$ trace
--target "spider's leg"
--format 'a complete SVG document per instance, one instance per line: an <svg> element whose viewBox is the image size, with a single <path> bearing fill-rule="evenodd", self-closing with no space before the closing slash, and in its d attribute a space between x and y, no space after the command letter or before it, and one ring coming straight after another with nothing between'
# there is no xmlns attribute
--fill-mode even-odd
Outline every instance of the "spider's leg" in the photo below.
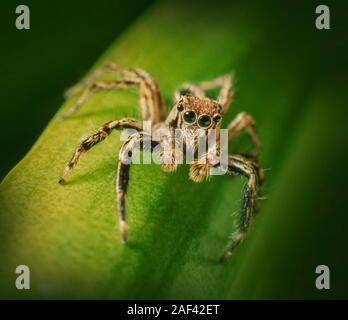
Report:
<svg viewBox="0 0 348 320"><path fill-rule="evenodd" d="M82 153L86 152L94 146L108 137L111 132L115 129L119 130L128 128L138 130L138 131L142 130L142 123L134 119L128 118L124 118L124 119L112 121L105 124L101 126L97 132L86 139L77 147L71 159L66 167L62 176L58 183L63 184L69 172L71 171L78 161Z"/></svg>
<svg viewBox="0 0 348 320"><path fill-rule="evenodd" d="M121 238L123 242L127 242L128 238L128 232L126 223L125 210L125 197L127 190L129 180L129 176L130 164L126 164L121 161L119 161L118 165L117 174L116 191L118 208L119 218L119 224L121 236Z"/></svg>
<svg viewBox="0 0 348 320"><path fill-rule="evenodd" d="M191 83L183 83L179 88L179 89L175 91L173 101L174 99L174 102L179 100L181 96L190 95L195 95L195 96L203 98L205 95L204 90L199 87L199 85Z"/></svg>
<svg viewBox="0 0 348 320"><path fill-rule="evenodd" d="M247 132L254 145L254 147L250 154L252 157L256 157L260 151L261 147L261 142L256 132L255 127L255 122L253 118L248 114L244 112L240 112L235 118L227 127L228 131L229 140L230 140L236 137L245 129Z"/></svg>
<svg viewBox="0 0 348 320"><path fill-rule="evenodd" d="M200 97L205 97L205 91L216 88L220 88L219 96L218 96L217 100L222 107L222 113L226 113L231 102L232 101L233 93L232 77L229 75L224 75L219 77L212 80L200 82L199 84L187 83L182 84L180 88L174 94L174 101L179 100L181 95L187 95L191 94Z"/></svg>
<svg viewBox="0 0 348 320"><path fill-rule="evenodd" d="M222 107L221 111L223 114L227 112L230 105L231 104L234 93L233 84L233 79L231 75L226 74L226 75L221 76L209 81L204 81L199 83L198 86L204 91L220 87L220 91L217 100Z"/></svg>
<svg viewBox="0 0 348 320"><path fill-rule="evenodd" d="M221 262L225 262L233 253L235 249L243 240L248 230L251 221L254 216L257 205L259 194L259 189L260 185L259 182L260 178L258 172L255 168L254 164L249 160L239 155L229 155L229 162L228 166L231 173L240 174L247 178L247 183L245 184L243 197L241 206L240 219L238 229L233 235L231 240L225 253L220 260Z"/></svg>
<svg viewBox="0 0 348 320"><path fill-rule="evenodd" d="M116 192L118 208L120 229L121 237L123 242L127 242L128 236L126 220L125 201L129 179L129 173L132 153L135 147L140 147L144 151L150 151L146 149L148 148L152 150L159 143L152 140L150 136L143 133L138 133L129 137L127 141L125 141L119 153L119 161L117 171Z"/></svg>
<svg viewBox="0 0 348 320"><path fill-rule="evenodd" d="M76 103L65 113L61 116L66 117L78 110L94 90L99 89L114 89L136 87L139 89L140 103L143 120L151 120L153 125L164 120L166 113L164 103L157 83L154 78L145 71L141 69L134 68L136 69L127 68L111 63L109 63L102 67L97 69L89 76L73 87L67 92L67 96L70 96L76 93L86 86L86 88ZM99 82L95 83L96 78L107 71L112 71L119 75L121 79L117 81L107 82Z"/></svg>
<svg viewBox="0 0 348 320"><path fill-rule="evenodd" d="M88 75L65 92L65 97L68 98L76 94L83 89L87 87L92 85L96 81L98 77L108 72L112 72L123 77L124 78L133 78L134 76L134 70L110 62L95 69L92 73Z"/></svg>
<svg viewBox="0 0 348 320"><path fill-rule="evenodd" d="M61 115L62 120L63 119L68 117L80 109L81 107L94 91L98 89L110 90L113 89L121 89L135 87L139 84L138 83L134 81L128 80L119 80L121 81L103 82L96 82L90 85L84 90L82 94L78 99L67 111L62 114Z"/></svg>
<svg viewBox="0 0 348 320"><path fill-rule="evenodd" d="M83 89L84 88L93 84L100 75L107 72L110 68L108 64L95 69L90 75L88 75L80 81L71 87L67 90L66 90L64 94L65 98L69 98L73 96Z"/></svg>

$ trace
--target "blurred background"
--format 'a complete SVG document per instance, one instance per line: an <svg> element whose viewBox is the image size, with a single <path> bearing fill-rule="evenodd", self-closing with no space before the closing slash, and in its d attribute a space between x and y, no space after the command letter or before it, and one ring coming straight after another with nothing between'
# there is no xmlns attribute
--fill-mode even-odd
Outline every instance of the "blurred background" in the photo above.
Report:
<svg viewBox="0 0 348 320"><path fill-rule="evenodd" d="M180 1L165 6L158 2L145 0L111 1L37 1L25 1L31 10L31 30L19 31L14 27L16 2L1 1L0 99L1 143L0 179L26 154L62 103L64 90L83 76L112 43L155 5L161 8L152 15L158 20L149 22L148 32L153 33L142 38L142 27L147 26L145 18L137 27L141 30L130 35L150 46L157 36L165 44L163 66L159 66L161 51L152 50L144 60L159 75L168 100L174 84L186 80L185 72L198 81L229 68L236 70L237 77L235 105L229 116L239 111L248 111L256 118L264 144L261 160L268 170L264 210L252 236L252 246L241 248L241 260L228 272L234 287L212 291L209 297L252 298L348 298L348 186L347 164L348 160L348 108L347 103L348 65L347 26L348 4L343 1L276 1L214 1L184 3ZM145 288L136 288L134 297L159 297L168 293L170 297L200 297L200 275L210 275L210 283L227 284L227 271L200 267L201 257L194 257L188 267L182 259L177 270L168 268L172 281L170 291L164 285L160 291L154 282ZM319 291L314 287L315 265L327 264L331 271L331 290ZM315 27L315 7L325 3L330 9L331 29L318 31ZM227 235L225 213L228 203L211 212L211 220L205 222L208 227L214 216ZM149 271L149 280L157 280L156 273L161 271L146 261L137 271L138 280L146 278L145 270ZM173 50L172 46L181 44L193 52L202 51L195 57L185 57L184 49ZM142 50L133 42L129 60L136 56ZM206 248L210 256L217 252L209 241ZM184 286L191 278L197 280L187 292ZM199 40L190 39L189 27L193 30ZM161 262L157 255L152 257L152 263ZM242 147L246 141L242 139L234 147ZM167 77L166 70L172 70L171 78ZM107 292L109 283L99 291ZM115 48L109 55L119 55ZM164 223L163 232L171 229ZM166 43L166 36L174 38ZM182 202L193 200L183 197ZM227 43L230 39L240 42ZM174 206L172 202L160 200ZM205 65L199 66L201 60Z"/></svg>
<svg viewBox="0 0 348 320"><path fill-rule="evenodd" d="M0 165L0 179L2 180L8 171L25 155L59 107L63 101L63 94L66 89L80 79L120 33L141 13L154 1L148 0L137 0L121 1L107 0L95 1L91 0L57 1L30 0L23 3L9 0L5 0L0 3L0 26L1 42L0 61L1 69L0 86L1 90L0 99L0 115L2 132L9 133L0 135L1 154ZM25 4L30 7L31 17L31 23L30 30L17 30L15 26L16 15L15 10L18 4Z"/></svg>

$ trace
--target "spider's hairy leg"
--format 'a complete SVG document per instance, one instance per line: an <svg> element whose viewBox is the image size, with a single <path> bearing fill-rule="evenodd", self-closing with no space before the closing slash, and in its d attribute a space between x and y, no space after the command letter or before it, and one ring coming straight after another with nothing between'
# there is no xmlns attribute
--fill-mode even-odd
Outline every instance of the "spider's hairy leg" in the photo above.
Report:
<svg viewBox="0 0 348 320"><path fill-rule="evenodd" d="M61 115L62 120L63 119L71 115L81 108L81 107L94 91L98 89L102 89L106 90L117 89L129 88L137 86L138 84L137 82L129 80L119 80L121 81L103 82L96 82L92 84L87 87L79 98L71 108Z"/></svg>
<svg viewBox="0 0 348 320"><path fill-rule="evenodd" d="M222 114L227 112L230 105L231 104L234 93L233 86L233 78L231 75L227 74L222 76L221 76L209 81L204 81L199 83L198 86L204 91L220 87L220 91L217 99L218 103L222 106L222 111L221 109Z"/></svg>
<svg viewBox="0 0 348 320"><path fill-rule="evenodd" d="M86 139L77 147L71 159L65 169L62 176L59 181L60 184L63 184L69 172L71 171L78 161L82 153L86 152L94 146L108 137L113 130L119 130L129 128L134 129L139 131L142 130L142 123L134 119L128 118L124 118L124 119L112 121L107 123L101 126L97 132Z"/></svg>
<svg viewBox="0 0 348 320"><path fill-rule="evenodd" d="M72 96L76 94L84 88L91 85L95 82L98 77L108 72L113 72L117 74L119 74L126 78L131 77L132 73L131 69L129 69L120 65L114 64L116 63L109 62L97 68L89 75L88 75L80 81L66 91L64 95L66 98L70 98Z"/></svg>
<svg viewBox="0 0 348 320"><path fill-rule="evenodd" d="M77 83L64 92L64 96L65 98L69 98L76 94L85 87L89 86L94 83L97 78L101 75L106 72L110 69L111 65L107 64L102 66L95 69L91 74L87 76Z"/></svg>
<svg viewBox="0 0 348 320"><path fill-rule="evenodd" d="M126 221L125 200L126 195L129 181L129 175L131 158L134 148L140 147L144 151L152 150L159 143L151 139L151 136L143 133L140 133L130 136L124 143L119 153L119 161L117 170L116 189L116 194L118 207L119 219L119 223L122 242L126 243L128 239L128 233Z"/></svg>
<svg viewBox="0 0 348 320"><path fill-rule="evenodd" d="M189 95L193 95L202 98L205 96L204 90L203 89L199 87L199 85L192 83L183 83L179 88L176 92L175 90L173 101L174 99L174 102L179 101L181 96Z"/></svg>
<svg viewBox="0 0 348 320"><path fill-rule="evenodd" d="M119 216L119 224L122 242L126 243L128 239L128 231L126 222L125 211L125 197L127 190L129 180L129 176L130 164L126 164L121 161L119 161L118 165L117 174L116 191L118 208Z"/></svg>
<svg viewBox="0 0 348 320"><path fill-rule="evenodd" d="M113 63L109 63L97 69L91 74L93 75L87 77L68 91L67 96L70 96L76 93L86 86L86 88L78 100L67 112L62 115L63 118L68 116L77 111L95 89L114 89L136 87L139 89L140 103L143 119L144 120L151 120L153 124L155 124L164 120L166 115L166 109L156 80L144 70L136 68L127 68ZM95 82L96 78L107 71L111 71L122 77L119 81L104 82Z"/></svg>
<svg viewBox="0 0 348 320"><path fill-rule="evenodd" d="M250 154L251 156L256 157L260 151L261 147L261 143L260 139L257 134L255 128L255 120L250 115L245 112L240 112L232 121L227 127L228 131L229 140L230 140L236 137L244 130L246 130L254 146Z"/></svg>
<svg viewBox="0 0 348 320"><path fill-rule="evenodd" d="M238 229L233 235L231 240L225 253L220 259L221 262L224 262L228 260L228 258L232 256L234 251L238 245L242 242L245 237L248 230L250 224L254 216L256 211L259 194L260 183L259 182L260 178L258 172L255 167L253 163L249 160L239 155L229 155L228 167L230 172L236 174L240 174L247 178L247 183L245 184L243 197L241 206L240 219Z"/></svg>

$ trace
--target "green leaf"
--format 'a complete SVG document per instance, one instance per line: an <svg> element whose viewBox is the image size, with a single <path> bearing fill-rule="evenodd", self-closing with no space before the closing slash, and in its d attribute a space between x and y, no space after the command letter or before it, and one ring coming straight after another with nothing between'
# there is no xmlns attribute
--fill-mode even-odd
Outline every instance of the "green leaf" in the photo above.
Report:
<svg viewBox="0 0 348 320"><path fill-rule="evenodd" d="M161 3L148 12L111 46L95 66L111 61L127 66L137 66L146 69L158 80L168 106L174 90L183 81L201 81L232 71L236 72L236 94L234 103L224 121L226 126L240 110L254 115L264 145L261 161L267 170L265 192L267 198L248 236L229 263L222 265L217 262L238 217L243 180L217 176L199 185L188 180L188 169L185 165L173 174L164 173L157 165L132 165L126 206L129 229L129 243L122 246L118 229L115 193L115 175L120 144L119 133L114 133L104 142L83 156L64 187L56 183L80 138L94 132L102 123L126 116L140 117L137 92L96 92L77 114L62 123L56 116L24 159L10 172L0 187L0 250L2 257L0 268L0 295L6 297L39 298L203 298L278 297L294 295L291 270L286 282L283 295L279 293L283 265L293 265L286 258L286 249L293 250L294 228L299 222L310 226L311 219L305 217L302 208L315 208L310 181L319 181L318 173L325 169L330 156L322 157L315 167L312 160L322 156L323 148L328 147L333 158L338 156L338 145L331 145L329 139L316 140L324 125L337 138L342 134L335 120L341 109L338 98L323 94L312 74L317 65L308 47L318 48L318 41L300 32L307 20L298 17L292 31L284 38L291 14L269 4L247 6L241 3L221 6L203 5L198 9L192 4ZM30 293L16 290L14 269L21 264L28 265L32 273ZM309 298L314 290L311 283L301 294ZM65 103L59 113L69 108L78 97L74 97ZM230 147L234 150L245 146L243 139ZM299 231L299 247L307 236ZM326 112L328 100L336 113ZM315 267L308 263L308 270L313 273ZM285 207L289 201L294 201L297 205ZM278 282L272 282L271 276L276 277ZM292 13L300 9L294 6Z"/></svg>

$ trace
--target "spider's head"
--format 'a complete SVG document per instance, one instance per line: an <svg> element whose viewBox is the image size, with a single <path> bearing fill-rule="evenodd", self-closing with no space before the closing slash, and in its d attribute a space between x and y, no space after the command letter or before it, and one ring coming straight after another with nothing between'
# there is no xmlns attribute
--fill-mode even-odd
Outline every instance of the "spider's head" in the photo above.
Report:
<svg viewBox="0 0 348 320"><path fill-rule="evenodd" d="M204 129L202 130L215 129L220 123L222 118L221 111L221 106L215 101L208 98L202 98L192 95L185 95L181 97L176 106L177 110L182 121L180 122L182 123L181 128L184 129Z"/></svg>

